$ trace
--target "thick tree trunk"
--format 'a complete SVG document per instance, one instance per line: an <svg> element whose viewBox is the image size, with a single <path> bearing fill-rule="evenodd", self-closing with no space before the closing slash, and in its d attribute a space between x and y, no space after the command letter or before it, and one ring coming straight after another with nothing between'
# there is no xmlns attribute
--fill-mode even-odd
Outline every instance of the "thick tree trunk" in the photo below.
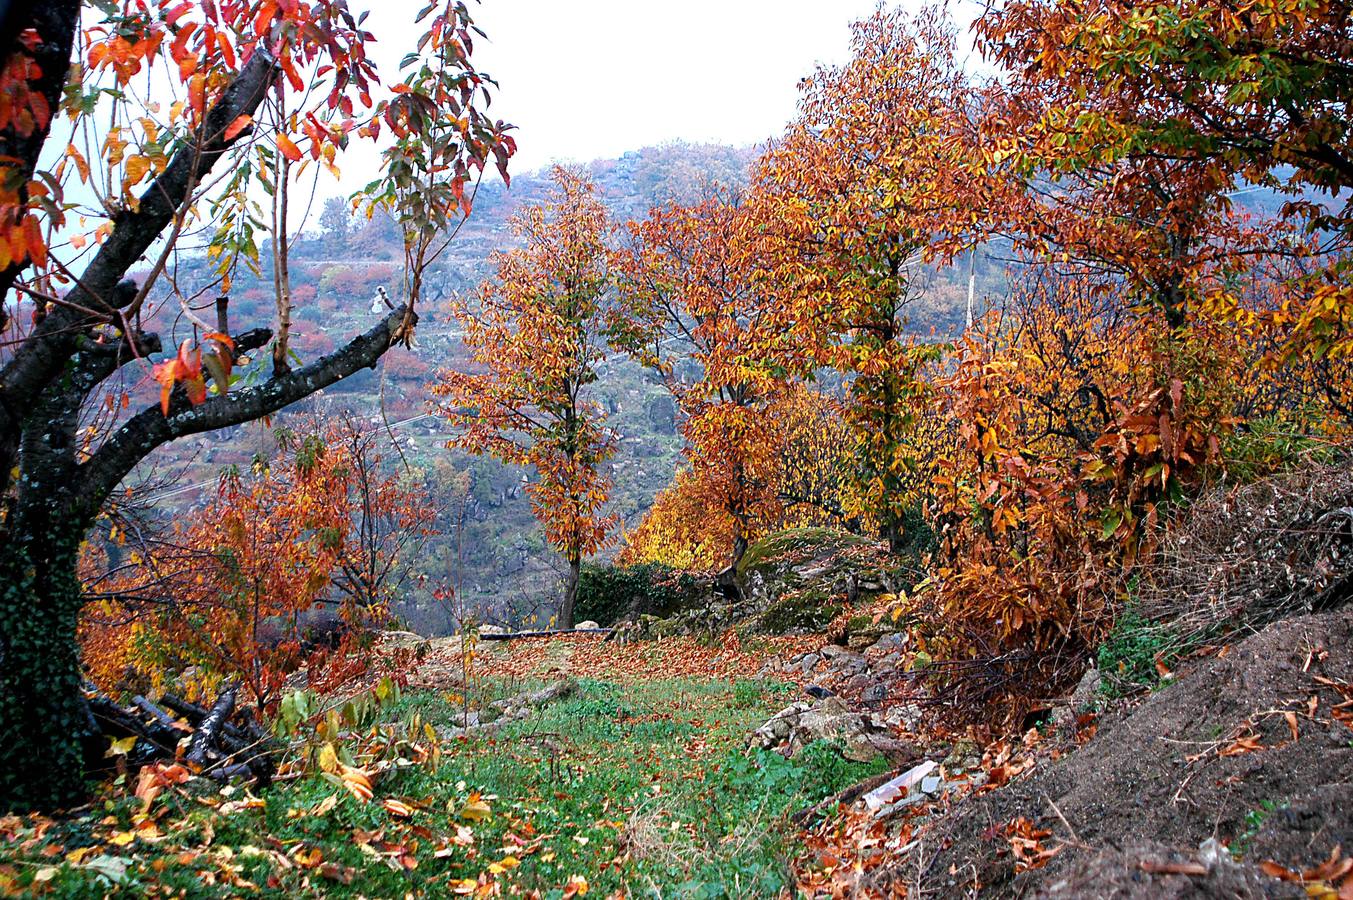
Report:
<svg viewBox="0 0 1353 900"><path fill-rule="evenodd" d="M906 530L902 522L895 520L890 513L887 521L880 526L880 537L886 539L889 545L889 549L892 554L899 554L905 549L907 542Z"/></svg>
<svg viewBox="0 0 1353 900"><path fill-rule="evenodd" d="M564 598L557 627L562 630L572 630L574 626L574 614L580 577L581 556L576 556L569 559L569 569L566 577Z"/></svg>
<svg viewBox="0 0 1353 900"><path fill-rule="evenodd" d="M745 555L749 547L749 541L740 526L735 526L735 531L734 535L730 568L736 570L741 560Z"/></svg>
<svg viewBox="0 0 1353 900"><path fill-rule="evenodd" d="M34 534L30 539L8 541L0 550L0 809L61 808L81 802L86 795L85 756L89 749L99 752L99 734L84 697L77 639L77 623L82 600L75 563L83 526L52 525L49 533Z"/></svg>

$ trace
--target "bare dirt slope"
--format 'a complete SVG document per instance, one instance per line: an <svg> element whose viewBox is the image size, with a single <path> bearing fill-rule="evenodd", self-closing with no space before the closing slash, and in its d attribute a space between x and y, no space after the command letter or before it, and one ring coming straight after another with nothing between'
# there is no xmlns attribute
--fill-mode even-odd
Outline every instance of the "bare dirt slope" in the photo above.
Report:
<svg viewBox="0 0 1353 900"><path fill-rule="evenodd" d="M887 890L904 884L940 896L1157 897L1255 897L1308 896L1353 897L1353 862L1344 857L1316 872L1340 848L1353 855L1353 631L1353 607L1278 622L1197 667L1114 723L1105 723L1087 745L1009 785L958 804L930 834L933 856L918 879L916 861L877 873L874 886ZM1052 833L1039 841L1044 848L1062 847L1041 868L1016 874L1009 835L1019 819ZM1307 875L1307 885L1275 877L1273 863ZM1222 846L1199 848L1212 838Z"/></svg>

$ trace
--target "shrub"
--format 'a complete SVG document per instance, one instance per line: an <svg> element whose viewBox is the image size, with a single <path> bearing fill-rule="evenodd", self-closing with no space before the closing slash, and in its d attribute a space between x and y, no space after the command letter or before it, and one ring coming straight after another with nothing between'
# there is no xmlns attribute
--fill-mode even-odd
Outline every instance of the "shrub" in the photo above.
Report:
<svg viewBox="0 0 1353 900"><path fill-rule="evenodd" d="M620 620L646 614L665 618L700 602L708 586L701 577L656 563L646 563L629 566L593 563L584 563L581 570L575 614L577 621L593 620L602 625L611 625Z"/></svg>

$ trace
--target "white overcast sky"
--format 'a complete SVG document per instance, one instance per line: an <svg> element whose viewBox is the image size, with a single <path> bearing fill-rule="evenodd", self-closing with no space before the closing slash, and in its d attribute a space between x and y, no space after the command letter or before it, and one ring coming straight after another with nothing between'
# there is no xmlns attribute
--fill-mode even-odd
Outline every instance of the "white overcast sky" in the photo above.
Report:
<svg viewBox="0 0 1353 900"><path fill-rule="evenodd" d="M877 0L488 0L470 4L471 12L490 40L475 47L475 63L501 83L492 112L519 127L515 171L535 170L554 161L582 161L620 156L625 151L675 140L750 145L778 135L795 112L798 81L820 62L837 63L848 59L849 23L872 14ZM378 37L377 59L385 79L394 77L400 57L413 48L420 29L411 23L425 0L351 0L352 9L372 9L367 27ZM920 0L909 0L901 5L916 9Z"/></svg>

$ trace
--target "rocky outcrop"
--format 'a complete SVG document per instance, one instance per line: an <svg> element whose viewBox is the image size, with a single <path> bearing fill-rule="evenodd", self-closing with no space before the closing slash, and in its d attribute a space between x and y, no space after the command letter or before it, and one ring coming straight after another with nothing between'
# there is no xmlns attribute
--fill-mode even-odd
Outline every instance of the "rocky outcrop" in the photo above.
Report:
<svg viewBox="0 0 1353 900"><path fill-rule="evenodd" d="M838 743L845 758L863 762L882 756L895 765L913 761L920 756L916 746L895 738L887 727L873 715L852 710L840 697L827 696L813 702L805 701L796 702L779 711L751 735L749 743L791 757L808 745L818 741Z"/></svg>
<svg viewBox="0 0 1353 900"><path fill-rule="evenodd" d="M910 731L917 727L923 714L917 701L925 697L924 672L915 668L915 655L909 651L909 636L902 632L891 632L883 635L862 650L831 644L797 656L769 661L758 673L758 677L782 679L806 684L809 693L837 695L874 710L887 717L887 726Z"/></svg>
<svg viewBox="0 0 1353 900"><path fill-rule="evenodd" d="M805 528L778 532L753 544L738 565L734 576L742 597L736 617L749 622L755 631L776 634L819 631L858 603L911 584L916 576L909 565L888 554L886 545L849 533L819 528Z"/></svg>

